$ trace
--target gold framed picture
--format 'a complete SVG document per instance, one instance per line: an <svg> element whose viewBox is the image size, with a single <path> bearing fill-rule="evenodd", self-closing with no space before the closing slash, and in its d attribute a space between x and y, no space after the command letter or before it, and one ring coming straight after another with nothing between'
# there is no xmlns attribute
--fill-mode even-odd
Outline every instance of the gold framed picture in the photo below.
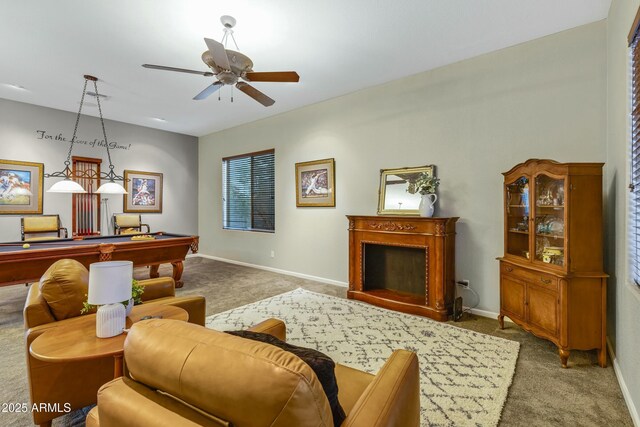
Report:
<svg viewBox="0 0 640 427"><path fill-rule="evenodd" d="M163 174L159 173L129 170L124 170L125 186L128 193L124 195L124 203L123 212L128 213L162 213L163 193Z"/></svg>
<svg viewBox="0 0 640 427"><path fill-rule="evenodd" d="M38 214L43 214L43 193L44 163L39 163L6 160L0 160L0 214L7 215Z"/></svg>
<svg viewBox="0 0 640 427"><path fill-rule="evenodd" d="M335 160L331 158L327 159L297 163L295 164L296 184L296 207L335 207Z"/></svg>

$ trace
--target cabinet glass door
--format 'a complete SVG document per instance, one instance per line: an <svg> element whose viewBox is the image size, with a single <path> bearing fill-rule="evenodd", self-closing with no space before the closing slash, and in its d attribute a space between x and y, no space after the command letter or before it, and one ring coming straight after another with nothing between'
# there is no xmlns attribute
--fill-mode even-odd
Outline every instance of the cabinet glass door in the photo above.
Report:
<svg viewBox="0 0 640 427"><path fill-rule="evenodd" d="M507 253L513 255L529 259L529 238L530 232L529 211L530 207L529 188L529 179L525 176L521 176L513 182L506 184L506 225L507 229L506 248Z"/></svg>
<svg viewBox="0 0 640 427"><path fill-rule="evenodd" d="M535 252L535 260L541 262L562 267L566 266L565 253L565 178L556 178L541 173L535 179L535 194L533 199L535 203L535 240L534 248Z"/></svg>

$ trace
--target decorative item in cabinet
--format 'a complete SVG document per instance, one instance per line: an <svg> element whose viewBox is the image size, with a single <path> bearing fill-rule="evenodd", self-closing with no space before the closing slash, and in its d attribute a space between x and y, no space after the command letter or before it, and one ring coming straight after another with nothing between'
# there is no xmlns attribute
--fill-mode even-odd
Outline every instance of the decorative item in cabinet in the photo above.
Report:
<svg viewBox="0 0 640 427"><path fill-rule="evenodd" d="M558 347L562 366L567 367L570 350L597 350L599 366L606 366L606 275L603 270L602 199L602 163L560 163L550 160L531 159L516 166L504 174L504 256L500 258L500 324L503 329L505 315L524 329L539 337L550 340Z"/></svg>
<svg viewBox="0 0 640 427"><path fill-rule="evenodd" d="M528 243L529 239L529 178L520 176L505 186L507 234L506 243L507 250L510 254L527 258L529 255L529 247Z"/></svg>

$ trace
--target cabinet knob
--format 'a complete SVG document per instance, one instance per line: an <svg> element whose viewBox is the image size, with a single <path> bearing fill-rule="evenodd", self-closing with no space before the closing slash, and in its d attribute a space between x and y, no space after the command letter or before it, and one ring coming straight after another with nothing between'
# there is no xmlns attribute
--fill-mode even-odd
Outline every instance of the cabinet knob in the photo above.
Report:
<svg viewBox="0 0 640 427"><path fill-rule="evenodd" d="M549 279L542 278L540 279L542 283L549 284L551 283L551 280Z"/></svg>
<svg viewBox="0 0 640 427"><path fill-rule="evenodd" d="M508 266L504 269L508 272L512 272L513 270L513 268Z"/></svg>

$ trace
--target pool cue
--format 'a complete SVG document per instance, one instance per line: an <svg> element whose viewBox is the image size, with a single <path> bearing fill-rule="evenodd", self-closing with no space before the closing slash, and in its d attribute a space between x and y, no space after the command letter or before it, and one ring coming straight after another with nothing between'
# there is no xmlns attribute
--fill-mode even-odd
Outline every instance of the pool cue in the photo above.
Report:
<svg viewBox="0 0 640 427"><path fill-rule="evenodd" d="M93 234L93 189L90 181L88 178L88 187L89 191L87 195L88 202L89 206L89 213L88 234ZM92 165L88 165L88 170L93 170L93 169Z"/></svg>
<svg viewBox="0 0 640 427"><path fill-rule="evenodd" d="M84 194L80 194L79 196L80 204L80 224L78 230L78 234L82 235L83 233L84 235L84 217L85 213L84 204ZM82 172L82 163L76 165Z"/></svg>
<svg viewBox="0 0 640 427"><path fill-rule="evenodd" d="M82 194L78 193L80 194L77 194L77 212L76 219L77 217L76 231L75 229L76 234L82 234L82 217L83 213L82 204ZM76 169L80 169L82 165L79 165L76 161Z"/></svg>
<svg viewBox="0 0 640 427"><path fill-rule="evenodd" d="M76 231L75 229L77 235L82 235L83 213L82 203L83 201L82 194L78 194L77 197L78 202L77 213L77 226ZM76 169L81 169L81 164L76 163Z"/></svg>
<svg viewBox="0 0 640 427"><path fill-rule="evenodd" d="M84 215L82 234L85 235L87 234L87 214L88 210L86 193L85 192L82 196L83 202L83 217ZM85 164L81 164L83 174L86 173L86 169L87 169ZM82 178L83 183L86 185L86 179Z"/></svg>
<svg viewBox="0 0 640 427"><path fill-rule="evenodd" d="M0 247L5 247L14 246L18 247L23 250L22 245L29 244L31 249L39 247L54 247L59 246L68 247L73 246L72 242L76 240L69 239L69 242L45 242L39 241L41 242L34 241L32 242L28 241L13 243L0 243ZM99 243L96 243L92 245L99 245ZM86 246L91 246L90 244Z"/></svg>
<svg viewBox="0 0 640 427"><path fill-rule="evenodd" d="M85 235L89 234L89 212L88 193L83 194L84 203L85 207L84 205L85 220L83 234ZM84 163L83 168L83 172L86 173L88 169L88 165ZM86 178L82 178L85 184L84 188L86 188Z"/></svg>
<svg viewBox="0 0 640 427"><path fill-rule="evenodd" d="M84 220L83 235L89 234L88 233L88 222L89 209L88 202L87 193L83 193L84 209ZM87 166L88 165L84 164L82 165L83 169L83 176L87 171ZM86 188L86 178L82 179L85 185L84 188Z"/></svg>
<svg viewBox="0 0 640 427"><path fill-rule="evenodd" d="M94 184L92 179L89 180L90 195L91 217L90 226L92 236L95 232L94 226L95 205ZM91 172L92 170L92 176L95 170L95 164L91 164L90 167Z"/></svg>

